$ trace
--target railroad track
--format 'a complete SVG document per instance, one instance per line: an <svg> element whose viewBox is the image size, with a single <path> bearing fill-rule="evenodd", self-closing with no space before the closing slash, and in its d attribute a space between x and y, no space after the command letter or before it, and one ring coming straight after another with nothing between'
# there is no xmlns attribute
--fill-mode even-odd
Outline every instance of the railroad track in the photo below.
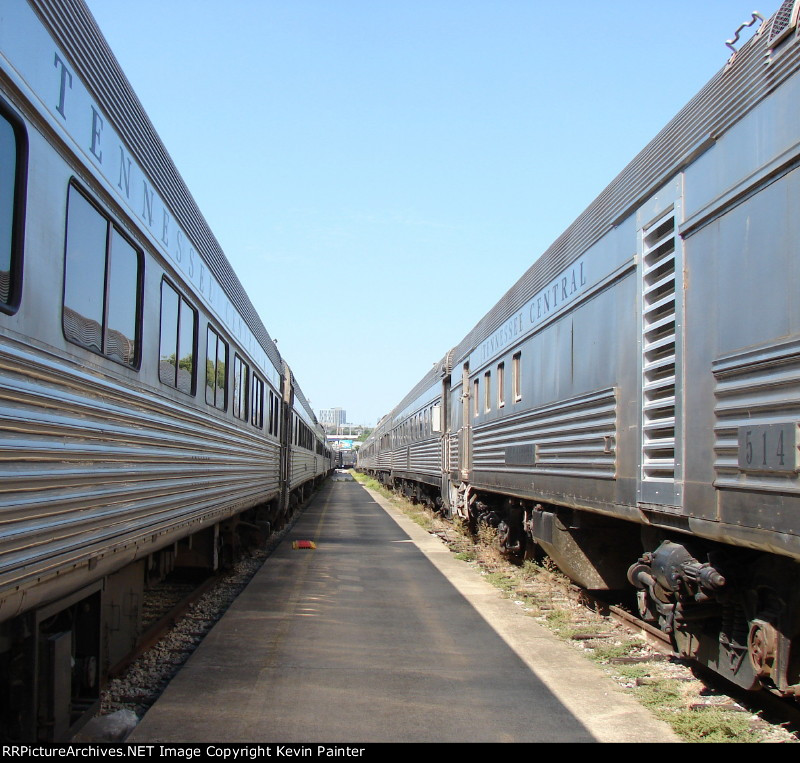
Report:
<svg viewBox="0 0 800 763"><path fill-rule="evenodd" d="M776 695L766 690L755 692L747 691L726 680L717 674L692 663L687 660L683 660L701 681L716 691L726 694L739 705L753 714L757 714L771 723L780 725L794 732L800 732L800 705L796 702ZM622 607L614 604L607 604L609 617L631 631L641 636L656 650L665 655L674 656L669 637L661 631Z"/></svg>
<svg viewBox="0 0 800 763"><path fill-rule="evenodd" d="M672 648L668 636L658 629L637 617L619 605L608 605L609 616L614 620L629 629L641 635L649 643L651 647L664 654L672 654Z"/></svg>
<svg viewBox="0 0 800 763"><path fill-rule="evenodd" d="M264 547L253 551L239 559L231 569L222 574L212 576L194 585L167 582L150 592L143 606L145 620L150 622L131 654L115 665L110 679L101 693L100 717L126 710L140 718L160 696L172 678L186 661L292 527L305 507L301 507L282 530L273 534ZM105 737L106 731L100 723L99 730L86 735L80 731L73 741L122 741Z"/></svg>
<svg viewBox="0 0 800 763"><path fill-rule="evenodd" d="M109 677L113 679L123 675L127 668L145 652L154 646L169 632L200 598L223 580L225 575L215 574L193 585L180 582L164 581L156 587L145 593L144 612L145 621L149 623L138 640L132 652L115 665L109 671ZM207 631L205 629L195 634L202 638Z"/></svg>

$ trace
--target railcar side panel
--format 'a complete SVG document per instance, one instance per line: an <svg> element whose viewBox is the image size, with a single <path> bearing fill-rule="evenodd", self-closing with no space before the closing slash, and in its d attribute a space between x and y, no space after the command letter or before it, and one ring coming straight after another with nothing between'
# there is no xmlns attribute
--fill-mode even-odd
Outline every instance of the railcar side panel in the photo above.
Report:
<svg viewBox="0 0 800 763"><path fill-rule="evenodd" d="M0 265L0 672L0 735L3 739L48 742L63 739L97 698L102 678L138 636L143 588L177 567L216 569L243 543L257 542L291 511L291 489L322 478L332 467L330 452L306 402L178 174L81 0L8 0L0 18L0 177L3 187L0 229L14 224L10 251L4 229ZM297 450L301 474L289 476L291 415L295 395L310 435ZM14 183L16 216L7 208Z"/></svg>
<svg viewBox="0 0 800 763"><path fill-rule="evenodd" d="M499 546L520 558L528 551L544 550L570 577L591 588L635 588L640 615L670 634L677 654L695 659L747 689L766 688L788 696L800 696L800 521L800 302L796 294L800 271L796 242L800 239L800 57L799 2L786 0L779 11L617 177L449 354L440 374L447 410L442 452L446 453L443 507L471 522L495 527ZM398 452L390 435L413 390L364 445L370 462L388 483L412 450ZM421 478L410 471L400 486L407 494ZM465 298L454 309L469 309L468 289ZM434 383L428 374L414 390Z"/></svg>

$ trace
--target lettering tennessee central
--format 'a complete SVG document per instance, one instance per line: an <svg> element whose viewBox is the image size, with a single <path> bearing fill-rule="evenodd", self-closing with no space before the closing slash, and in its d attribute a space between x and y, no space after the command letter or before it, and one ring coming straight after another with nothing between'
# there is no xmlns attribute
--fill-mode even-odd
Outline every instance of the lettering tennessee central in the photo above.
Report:
<svg viewBox="0 0 800 763"><path fill-rule="evenodd" d="M587 279L585 261L582 259L577 261L535 296L480 345L477 355L477 360L480 364L496 355L517 338L527 333L557 311L576 296L585 290Z"/></svg>

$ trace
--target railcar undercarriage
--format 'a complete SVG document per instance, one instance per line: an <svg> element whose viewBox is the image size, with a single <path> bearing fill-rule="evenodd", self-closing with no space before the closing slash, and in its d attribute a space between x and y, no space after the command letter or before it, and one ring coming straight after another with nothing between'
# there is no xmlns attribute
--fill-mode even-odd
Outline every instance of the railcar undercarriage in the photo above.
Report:
<svg viewBox="0 0 800 763"><path fill-rule="evenodd" d="M500 549L512 559L535 558L547 555L571 579L589 590L629 590L633 584L640 616L670 636L676 654L700 664L747 690L766 689L785 696L800 696L800 565L794 560L764 552L696 539L583 511L474 490L463 482L451 496L452 513L461 517L474 533L482 524L495 528Z"/></svg>
<svg viewBox="0 0 800 763"><path fill-rule="evenodd" d="M288 509L282 509L280 500L262 503L151 552L116 571L91 582L68 596L54 600L0 624L0 673L8 678L0 688L0 741L11 743L51 743L69 739L98 708L100 692L110 671L134 650L147 624L143 615L145 592L170 576L200 582L217 570L230 568L245 550L263 545L272 532L281 528L312 487L311 481L293 491Z"/></svg>
<svg viewBox="0 0 800 763"><path fill-rule="evenodd" d="M800 635L798 616L800 569L794 560L756 551L667 537L642 555L629 571L629 579L637 589L640 615L670 635L676 653L705 665L729 680L748 690L765 688L790 697L800 695L800 658L793 647Z"/></svg>

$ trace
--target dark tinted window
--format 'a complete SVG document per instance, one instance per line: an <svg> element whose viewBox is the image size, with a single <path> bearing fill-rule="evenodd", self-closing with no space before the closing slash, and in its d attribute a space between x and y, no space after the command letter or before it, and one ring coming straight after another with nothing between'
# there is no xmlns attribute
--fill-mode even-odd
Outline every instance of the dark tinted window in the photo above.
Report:
<svg viewBox="0 0 800 763"><path fill-rule="evenodd" d="M181 297L178 354L178 370L177 387L182 391L188 394L194 394L194 351L197 319L195 310Z"/></svg>
<svg viewBox="0 0 800 763"><path fill-rule="evenodd" d="M179 305L180 295L168 284L162 281L161 297L159 379L171 386L176 386L177 340Z"/></svg>
<svg viewBox="0 0 800 763"><path fill-rule="evenodd" d="M228 345L216 332L209 324L207 334L206 388L206 403L222 410L226 409L226 389L227 379L226 374Z"/></svg>
<svg viewBox="0 0 800 763"><path fill-rule="evenodd" d="M269 392L269 433L277 437L279 434L279 412L280 410L279 406L280 402L278 396L271 391Z"/></svg>
<svg viewBox="0 0 800 763"><path fill-rule="evenodd" d="M249 379L249 366L237 355L235 355L234 366L233 395L233 414L238 418L247 420L248 414L247 400Z"/></svg>
<svg viewBox="0 0 800 763"><path fill-rule="evenodd" d="M24 146L24 133L21 128L17 132L9 120L0 114L0 304L7 310L17 304L21 285L21 267L22 229L24 198L23 190L24 178L21 168Z"/></svg>
<svg viewBox="0 0 800 763"><path fill-rule="evenodd" d="M107 290L108 298L105 337L105 353L119 361L129 364L133 363L137 322L137 290L130 285L137 284L139 275L139 254L115 229L111 230L111 249L108 267L108 285Z"/></svg>
<svg viewBox="0 0 800 763"><path fill-rule="evenodd" d="M195 394L195 342L197 322L197 313L182 295L166 281L162 281L161 296L159 375L161 381L188 394Z"/></svg>
<svg viewBox="0 0 800 763"><path fill-rule="evenodd" d="M264 384L262 380L254 373L252 379L251 412L251 423L258 428L263 428L263 420Z"/></svg>
<svg viewBox="0 0 800 763"><path fill-rule="evenodd" d="M83 194L72 187L69 193L66 240L63 329L68 340L130 366L137 365L139 343L139 316L140 312L142 255Z"/></svg>

